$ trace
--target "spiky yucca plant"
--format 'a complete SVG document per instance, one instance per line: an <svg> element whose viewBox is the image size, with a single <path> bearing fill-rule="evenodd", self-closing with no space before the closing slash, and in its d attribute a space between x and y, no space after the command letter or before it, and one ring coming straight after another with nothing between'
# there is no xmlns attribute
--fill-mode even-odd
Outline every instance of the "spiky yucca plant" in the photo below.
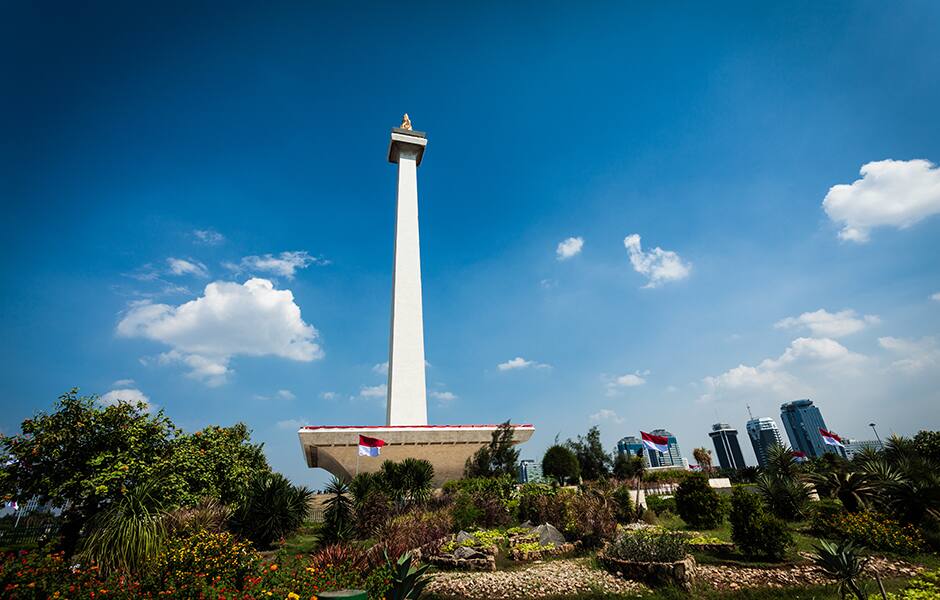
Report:
<svg viewBox="0 0 940 600"><path fill-rule="evenodd" d="M392 585L388 596L389 600L413 600L419 598L426 585L430 582L430 578L425 574L430 565L426 564L415 567L415 562L411 552L405 552L394 563L386 552L385 557L386 563L392 574Z"/></svg>
<svg viewBox="0 0 940 600"><path fill-rule="evenodd" d="M866 600L866 596L859 585L861 578L869 560L860 556L855 545L849 541L836 543L823 540L819 540L819 545L815 546L816 551L812 558L813 562L828 576L836 580L840 597L844 600L848 591L852 592L858 600Z"/></svg>
<svg viewBox="0 0 940 600"><path fill-rule="evenodd" d="M260 548L268 548L277 540L294 532L302 526L309 514L309 505L313 492L302 486L295 486L280 473L265 473L250 480L245 501L238 510L233 520L234 528Z"/></svg>

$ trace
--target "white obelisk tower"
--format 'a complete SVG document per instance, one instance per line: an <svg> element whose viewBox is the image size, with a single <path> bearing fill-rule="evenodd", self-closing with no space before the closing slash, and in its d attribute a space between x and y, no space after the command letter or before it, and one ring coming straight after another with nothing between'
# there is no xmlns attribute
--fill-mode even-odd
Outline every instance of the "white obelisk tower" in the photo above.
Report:
<svg viewBox="0 0 940 600"><path fill-rule="evenodd" d="M390 163L398 163L397 209L391 315L391 324L387 392L387 425L427 425L427 408L418 214L417 169L421 162L427 141L425 133L412 131L406 114L402 127L392 129L388 157Z"/></svg>

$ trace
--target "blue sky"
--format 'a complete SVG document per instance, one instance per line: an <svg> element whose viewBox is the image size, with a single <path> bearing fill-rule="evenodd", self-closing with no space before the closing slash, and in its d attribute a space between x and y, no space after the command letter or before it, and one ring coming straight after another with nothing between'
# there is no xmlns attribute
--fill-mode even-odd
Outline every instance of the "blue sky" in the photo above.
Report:
<svg viewBox="0 0 940 600"><path fill-rule="evenodd" d="M532 422L538 429L522 457L539 457L556 436L571 437L598 423L609 447L622 436L665 426L676 434L687 457L718 418L743 429L749 403L756 415L778 418L781 401L810 396L839 434L868 439L871 420L885 433L940 428L940 164L940 6L926 1L897 5L850 2L669 7L616 3L495 6L251 4L177 4L8 7L0 28L5 82L0 98L0 180L3 293L0 297L2 409L0 431L8 433L71 386L111 398L141 394L186 429L245 420L277 468L297 481L319 486L325 476L305 468L295 433L297 424L381 424L392 262L395 168L386 162L387 136L405 111L430 138L419 180L430 420L435 423Z"/></svg>

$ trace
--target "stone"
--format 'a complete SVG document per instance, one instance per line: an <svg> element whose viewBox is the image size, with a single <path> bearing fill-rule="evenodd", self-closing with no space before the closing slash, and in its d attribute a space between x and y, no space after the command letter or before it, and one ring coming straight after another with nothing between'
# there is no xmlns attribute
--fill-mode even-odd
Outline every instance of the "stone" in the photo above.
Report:
<svg viewBox="0 0 940 600"><path fill-rule="evenodd" d="M533 532L537 532L539 535L539 542L541 546L551 545L560 546L566 542L564 535L556 528L550 524L546 523L533 529Z"/></svg>
<svg viewBox="0 0 940 600"><path fill-rule="evenodd" d="M455 539L456 543L462 543L475 539L472 535L462 529L457 535Z"/></svg>
<svg viewBox="0 0 940 600"><path fill-rule="evenodd" d="M471 559L486 558L485 554L471 547L461 546L456 549L453 553L454 557L458 559Z"/></svg>

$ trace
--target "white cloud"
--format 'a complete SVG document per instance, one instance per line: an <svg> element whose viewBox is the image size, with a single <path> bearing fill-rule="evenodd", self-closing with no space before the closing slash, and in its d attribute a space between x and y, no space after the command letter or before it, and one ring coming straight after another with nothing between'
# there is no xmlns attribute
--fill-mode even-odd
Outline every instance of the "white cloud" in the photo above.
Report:
<svg viewBox="0 0 940 600"><path fill-rule="evenodd" d="M535 361L525 359L521 357L517 357L503 363L498 364L497 367L499 371L504 371L524 369L530 368L543 369L550 368L550 365L539 363Z"/></svg>
<svg viewBox="0 0 940 600"><path fill-rule="evenodd" d="M276 423L277 428L287 430L295 431L309 424L310 420L304 417L299 417L301 418L281 420Z"/></svg>
<svg viewBox="0 0 940 600"><path fill-rule="evenodd" d="M545 290L552 289L557 287L557 280L551 279L541 279L540 282L540 287Z"/></svg>
<svg viewBox="0 0 940 600"><path fill-rule="evenodd" d="M231 282L214 282L207 285L203 296L178 306L143 301L132 304L117 326L117 334L124 337L139 337L161 342L172 348L159 356L162 363L179 362L189 367L191 376L213 386L223 384L230 373L229 363L234 356L274 356L305 362L322 358L324 354L317 342L318 332L313 326L304 322L290 290L276 290L269 280L254 278L242 284Z"/></svg>
<svg viewBox="0 0 940 600"><path fill-rule="evenodd" d="M339 395L335 392L329 391L325 391L320 394L320 398L327 400L335 400L338 396Z"/></svg>
<svg viewBox="0 0 940 600"><path fill-rule="evenodd" d="M835 340L827 338L808 338L803 337L793 340L788 348L776 359L765 359L755 366L741 364L717 376L709 376L702 379L706 392L699 399L706 402L723 393L743 390L769 392L783 396L805 393L807 388L791 369L820 368L827 374L834 377L845 376L856 372L858 367L866 360L865 356L852 352Z"/></svg>
<svg viewBox="0 0 940 600"><path fill-rule="evenodd" d="M614 410L604 408L589 416L589 419L593 422L609 421L618 424L624 423L624 419L618 415Z"/></svg>
<svg viewBox="0 0 940 600"><path fill-rule="evenodd" d="M939 292L932 294L930 297L932 300L940 302L940 292Z"/></svg>
<svg viewBox="0 0 940 600"><path fill-rule="evenodd" d="M101 403L105 405L115 405L122 402L129 403L136 403L141 402L145 404L147 410L151 410L156 407L151 405L149 397L140 390L135 388L121 388L114 389L100 396Z"/></svg>
<svg viewBox="0 0 940 600"><path fill-rule="evenodd" d="M868 242L870 230L879 226L892 226L903 230L932 215L940 213L940 169L927 160L888 160L868 162L860 168L861 178L852 183L832 186L823 200L823 208L832 221L842 225L839 235L841 239L861 243Z"/></svg>
<svg viewBox="0 0 940 600"><path fill-rule="evenodd" d="M931 337L924 337L919 340L891 337L880 337L878 341L880 346L898 356L899 358L891 363L892 369L910 373L915 373L931 368L940 367L940 350L935 339Z"/></svg>
<svg viewBox="0 0 940 600"><path fill-rule="evenodd" d="M192 233L196 241L203 244L212 246L220 244L225 241L225 237L220 233L212 229L202 229L204 230L196 229Z"/></svg>
<svg viewBox="0 0 940 600"><path fill-rule="evenodd" d="M385 383L380 385L370 386L364 386L360 389L359 396L365 398L385 398L387 395L387 387Z"/></svg>
<svg viewBox="0 0 940 600"><path fill-rule="evenodd" d="M135 382L134 379L127 378L129 379L119 379L112 383L112 387L117 388L124 388L128 387L133 386Z"/></svg>
<svg viewBox="0 0 940 600"><path fill-rule="evenodd" d="M437 400L439 404L444 405L454 401L459 398L457 395L449 391L430 391L429 394L430 397Z"/></svg>
<svg viewBox="0 0 940 600"><path fill-rule="evenodd" d="M629 254L631 263L635 271L647 277L648 281L644 288L655 288L665 282L676 281L686 278L690 274L691 264L683 261L675 251L667 251L657 247L645 252L642 250L640 234L631 234L624 239L624 244Z"/></svg>
<svg viewBox="0 0 940 600"><path fill-rule="evenodd" d="M191 275L204 278L210 276L205 265L192 259L182 259L171 257L166 259L169 267L169 272L174 275Z"/></svg>
<svg viewBox="0 0 940 600"><path fill-rule="evenodd" d="M293 279L296 271L307 267L312 264L322 266L329 265L330 261L320 257L311 256L307 251L285 251L276 256L272 254L267 254L259 256L244 256L238 264L230 263L224 263L225 267L235 272L262 273L269 273L289 279Z"/></svg>
<svg viewBox="0 0 940 600"><path fill-rule="evenodd" d="M575 256L580 253L584 245L584 241L582 237L570 237L559 243L556 249L556 254L557 260L566 260Z"/></svg>
<svg viewBox="0 0 940 600"><path fill-rule="evenodd" d="M282 399L287 400L292 400L296 398L296 395L292 391L285 389L281 389L277 391L277 396Z"/></svg>
<svg viewBox="0 0 940 600"><path fill-rule="evenodd" d="M636 387L646 384L646 380L643 376L649 374L649 371L642 372L636 372L615 377L607 382L607 395L612 397L625 388Z"/></svg>
<svg viewBox="0 0 940 600"><path fill-rule="evenodd" d="M376 364L372 367L372 371L378 374L384 375L388 375L388 369L389 365L387 360L386 362Z"/></svg>
<svg viewBox="0 0 940 600"><path fill-rule="evenodd" d="M814 312L806 312L796 317L788 317L777 322L774 327L780 329L802 327L808 328L814 336L837 338L861 331L869 325L877 324L881 321L876 315L859 315L853 310L844 310L834 313L830 313L824 309L820 309Z"/></svg>

